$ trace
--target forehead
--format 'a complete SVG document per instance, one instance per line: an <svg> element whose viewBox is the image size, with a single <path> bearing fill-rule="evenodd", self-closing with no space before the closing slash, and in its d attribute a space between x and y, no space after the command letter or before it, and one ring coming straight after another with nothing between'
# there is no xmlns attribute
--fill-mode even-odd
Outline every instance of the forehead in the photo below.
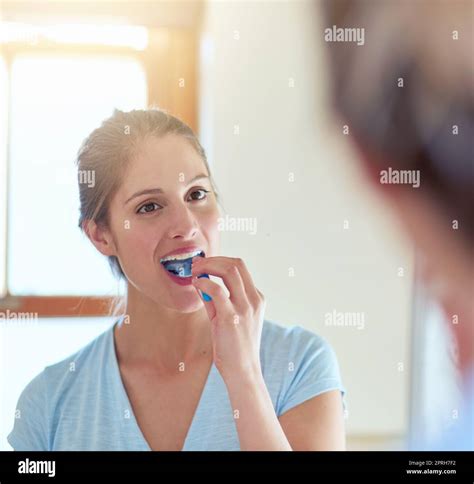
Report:
<svg viewBox="0 0 474 484"><path fill-rule="evenodd" d="M206 172L205 166L203 160L192 145L190 141L181 136L173 134L169 134L161 137L151 136L142 141L136 154L127 166L124 184L129 180L135 184L138 179L141 183L153 181L159 182L162 186L167 182L178 181L180 173L184 173L184 180L190 179L200 172Z"/></svg>

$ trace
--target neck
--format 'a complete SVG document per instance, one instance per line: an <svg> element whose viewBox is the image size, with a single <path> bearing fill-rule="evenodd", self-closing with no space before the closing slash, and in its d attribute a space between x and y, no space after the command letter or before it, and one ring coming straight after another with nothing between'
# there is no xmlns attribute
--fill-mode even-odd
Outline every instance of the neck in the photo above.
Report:
<svg viewBox="0 0 474 484"><path fill-rule="evenodd" d="M182 363L186 364L199 360L212 358L212 350L210 326L204 306L195 312L184 313L156 304L129 284L128 288L127 301L125 313L127 317L115 329L115 339L119 361L129 364L142 364L151 365L164 370L174 372L179 368Z"/></svg>

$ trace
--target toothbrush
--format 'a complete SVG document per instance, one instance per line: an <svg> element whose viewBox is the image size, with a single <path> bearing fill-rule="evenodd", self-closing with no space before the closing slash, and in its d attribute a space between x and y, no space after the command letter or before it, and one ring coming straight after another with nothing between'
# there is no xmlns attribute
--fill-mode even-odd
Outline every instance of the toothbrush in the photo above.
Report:
<svg viewBox="0 0 474 484"><path fill-rule="evenodd" d="M204 300L205 301L210 302L208 301L212 301L212 298L207 294L199 290ZM210 279L209 275L207 274L202 274L197 277L199 278L205 278Z"/></svg>

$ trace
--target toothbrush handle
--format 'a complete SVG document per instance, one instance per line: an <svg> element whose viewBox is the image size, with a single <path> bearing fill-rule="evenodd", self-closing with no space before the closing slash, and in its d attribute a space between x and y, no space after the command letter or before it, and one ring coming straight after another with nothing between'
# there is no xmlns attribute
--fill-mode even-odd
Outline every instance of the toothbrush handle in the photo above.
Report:
<svg viewBox="0 0 474 484"><path fill-rule="evenodd" d="M201 291L200 291L204 300L205 301L210 302L208 301L212 301L212 298L207 294ZM210 279L209 275L207 274L202 274L197 277L199 278L206 278Z"/></svg>

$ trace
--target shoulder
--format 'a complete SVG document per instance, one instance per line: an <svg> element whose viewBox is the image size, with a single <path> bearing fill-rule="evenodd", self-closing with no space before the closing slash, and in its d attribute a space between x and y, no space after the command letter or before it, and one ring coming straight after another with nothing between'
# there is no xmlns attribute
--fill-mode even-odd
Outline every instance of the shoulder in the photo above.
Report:
<svg viewBox="0 0 474 484"><path fill-rule="evenodd" d="M110 340L112 329L111 327L78 351L57 363L47 366L28 383L20 394L16 408L14 426L8 437L9 444L16 450L50 450L50 433L54 423L56 410L59 404L65 400L68 396L76 394L81 381L87 380L86 376L94 367L98 372L96 364L97 360L104 357L107 349L107 344Z"/></svg>
<svg viewBox="0 0 474 484"><path fill-rule="evenodd" d="M56 363L48 366L43 371L43 377L46 391L51 409L53 412L58 402L63 402L70 394L74 395L81 391L83 385L90 385L92 374L98 379L102 370L108 365L102 365L101 362L107 363L107 359L110 358L110 350L113 343L113 325L109 328L76 352Z"/></svg>
<svg viewBox="0 0 474 484"><path fill-rule="evenodd" d="M305 360L317 357L321 360L331 360L335 358L335 354L329 343L321 336L300 326L285 326L280 323L267 320L265 320L263 325L261 347L261 351L262 363L273 364L279 361L286 361L287 364L293 363L293 365L304 363Z"/></svg>
<svg viewBox="0 0 474 484"><path fill-rule="evenodd" d="M331 390L339 389L344 396L345 390L342 384L337 357L331 345L322 337L300 326L287 326L271 321L265 320L263 325L261 345L261 357L262 369L267 386L274 401L278 415L312 397Z"/></svg>
<svg viewBox="0 0 474 484"><path fill-rule="evenodd" d="M113 338L113 325L106 330L79 350L60 361L51 365L46 366L43 371L45 381L51 390L63 383L65 378L72 373L77 376L85 372L98 360L106 357L109 350L110 350L111 338Z"/></svg>

